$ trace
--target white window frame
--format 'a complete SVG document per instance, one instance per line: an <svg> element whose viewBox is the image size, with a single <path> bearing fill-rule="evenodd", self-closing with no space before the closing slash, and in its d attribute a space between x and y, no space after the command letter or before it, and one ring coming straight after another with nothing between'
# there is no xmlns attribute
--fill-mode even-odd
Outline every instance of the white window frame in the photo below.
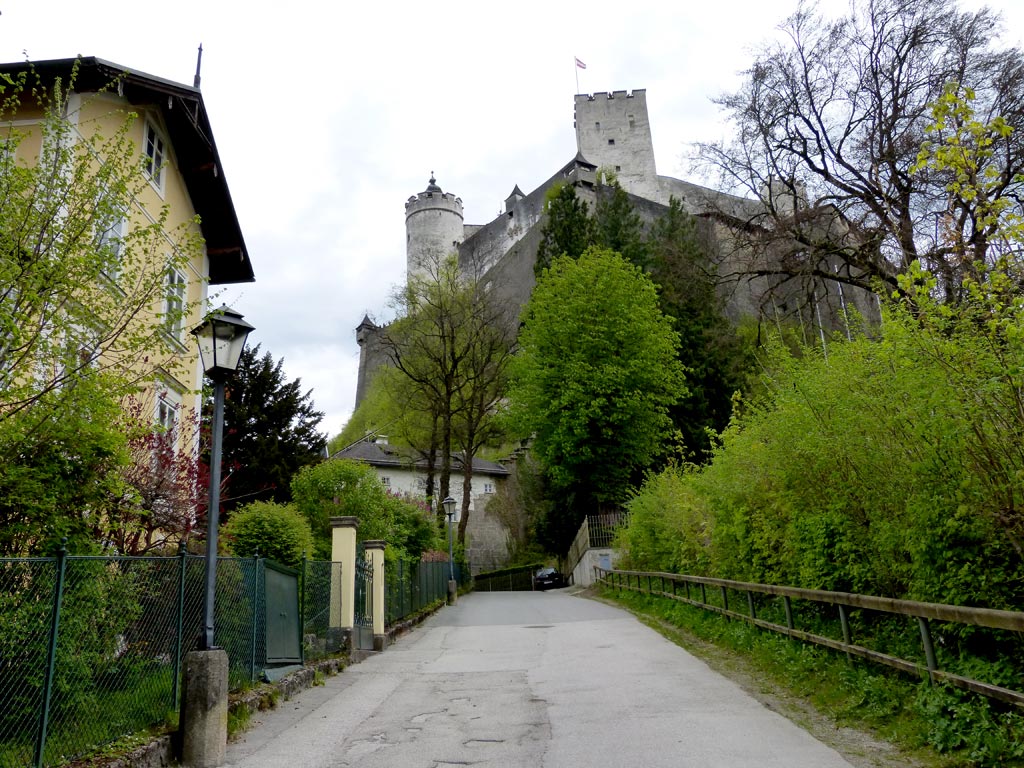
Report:
<svg viewBox="0 0 1024 768"><path fill-rule="evenodd" d="M165 291L163 311L164 315L164 329L168 336L178 343L183 343L184 325L185 325L184 310L187 297L188 279L184 273L168 264L165 273Z"/></svg>
<svg viewBox="0 0 1024 768"><path fill-rule="evenodd" d="M52 374L52 379L58 382L56 386L59 390L65 386L67 378L96 365L101 353L100 349L96 346L89 344L90 338L88 332L77 326L68 327L63 333L62 342L54 351L58 353L53 367L48 369L44 364L40 371L40 380L44 382Z"/></svg>
<svg viewBox="0 0 1024 768"><path fill-rule="evenodd" d="M166 167L168 162L168 144L163 131L152 119L148 118L144 121L143 146L143 169L152 186L162 198L165 192Z"/></svg>
<svg viewBox="0 0 1024 768"><path fill-rule="evenodd" d="M126 214L122 213L111 222L111 226L97 234L95 242L97 249L109 248L111 257L103 273L115 283L120 276L124 246L124 242L128 229L128 219Z"/></svg>
<svg viewBox="0 0 1024 768"><path fill-rule="evenodd" d="M494 483L490 482L484 482L484 494L491 494L495 493L495 488Z"/></svg>
<svg viewBox="0 0 1024 768"><path fill-rule="evenodd" d="M177 441L183 404L182 396L176 391L163 384L157 384L157 394L154 412L154 424L164 433L170 436L172 445Z"/></svg>
<svg viewBox="0 0 1024 768"><path fill-rule="evenodd" d="M386 488L391 489L391 478L388 476L380 476L380 480L382 485Z"/></svg>

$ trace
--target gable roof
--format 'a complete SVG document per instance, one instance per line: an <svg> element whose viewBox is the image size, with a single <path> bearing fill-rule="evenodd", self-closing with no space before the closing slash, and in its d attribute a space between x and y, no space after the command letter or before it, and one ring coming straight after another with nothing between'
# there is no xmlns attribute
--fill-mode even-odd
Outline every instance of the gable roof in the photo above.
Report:
<svg viewBox="0 0 1024 768"><path fill-rule="evenodd" d="M391 445L374 442L370 437L359 441L331 455L330 459L346 459L362 461L375 467L404 469L412 471L426 471L427 461L420 457L414 457L409 453ZM475 457L472 462L473 474L478 475L507 476L511 474L507 468L500 464L480 459ZM452 454L452 472L462 472L463 464L461 456Z"/></svg>
<svg viewBox="0 0 1024 768"><path fill-rule="evenodd" d="M187 190L200 221L210 263L210 281L213 285L254 281L254 273L230 194L201 92L197 87L182 84L144 73L95 57L0 64L0 72L11 74L34 71L45 85L59 78L67 84L77 60L78 70L74 85L78 92L94 92L109 87L115 81L119 81L118 93L132 104L152 104L160 109Z"/></svg>

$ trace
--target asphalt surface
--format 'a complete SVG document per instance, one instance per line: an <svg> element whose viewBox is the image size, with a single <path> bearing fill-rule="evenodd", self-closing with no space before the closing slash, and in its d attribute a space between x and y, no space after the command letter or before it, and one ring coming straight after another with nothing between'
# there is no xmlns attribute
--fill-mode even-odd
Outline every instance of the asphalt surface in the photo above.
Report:
<svg viewBox="0 0 1024 768"><path fill-rule="evenodd" d="M567 768L586 766L730 768L851 768L842 757L622 610L560 591L540 593L480 593L461 597L457 605L445 608L388 649L261 715L242 739L229 745L226 765L249 768L315 768L330 766L417 768L460 766Z"/></svg>

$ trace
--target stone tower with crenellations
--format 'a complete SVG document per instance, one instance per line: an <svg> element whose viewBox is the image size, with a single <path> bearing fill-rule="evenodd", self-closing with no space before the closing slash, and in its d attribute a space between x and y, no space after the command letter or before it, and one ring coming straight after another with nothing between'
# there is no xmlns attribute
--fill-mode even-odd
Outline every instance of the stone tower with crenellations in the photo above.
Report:
<svg viewBox="0 0 1024 768"><path fill-rule="evenodd" d="M430 278L430 265L447 255L457 251L464 239L464 221L462 200L453 194L443 192L432 172L425 190L409 198L405 204L406 216L406 242L407 278L417 277Z"/></svg>
<svg viewBox="0 0 1024 768"><path fill-rule="evenodd" d="M609 93L579 94L575 95L575 127L578 152L591 163L614 172L617 179L627 191L644 198L657 200L659 196L653 142L644 89L636 89L632 92L616 91Z"/></svg>

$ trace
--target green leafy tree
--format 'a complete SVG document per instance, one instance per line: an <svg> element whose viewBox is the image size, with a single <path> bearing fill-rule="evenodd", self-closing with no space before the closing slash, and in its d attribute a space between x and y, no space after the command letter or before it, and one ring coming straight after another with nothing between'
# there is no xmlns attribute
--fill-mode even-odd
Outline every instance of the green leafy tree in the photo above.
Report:
<svg viewBox="0 0 1024 768"><path fill-rule="evenodd" d="M314 551L313 533L308 520L291 505L257 501L237 509L223 529L225 541L231 554L237 557L246 557L258 554L294 568L301 563L303 556L311 556Z"/></svg>
<svg viewBox="0 0 1024 768"><path fill-rule="evenodd" d="M120 472L130 461L126 438L115 428L120 416L119 403L105 387L101 376L92 376L74 386L73 393L60 392L44 395L17 415L0 420L0 450L4 459L0 462L0 555L54 554L64 536L76 553L89 552L96 546L93 535L109 499L122 493Z"/></svg>
<svg viewBox="0 0 1024 768"><path fill-rule="evenodd" d="M361 462L346 460L329 460L301 469L292 482L293 503L311 524L318 558L329 559L331 552L331 536L330 517L353 516L359 519L358 535L361 540L379 539L387 542L387 557L417 560L423 552L436 546L436 530L430 509L424 504L392 494L382 485L373 468Z"/></svg>
<svg viewBox="0 0 1024 768"><path fill-rule="evenodd" d="M659 309L655 287L638 269L613 252L591 249L575 260L567 257L556 260L540 280L525 310L510 395L513 420L523 435L534 435L533 449L547 470L553 488L565 496L569 509L558 511L565 516L555 522L559 532L545 543L566 549L566 531L573 531L581 515L605 505L618 505L626 499L630 486L663 452L672 427L667 409L685 393L684 372L676 357L678 336Z"/></svg>
<svg viewBox="0 0 1024 768"><path fill-rule="evenodd" d="M420 438L426 437L428 441L414 446L427 460L427 499L433 499L435 476L437 480L439 499L449 496L452 467L452 420L460 373L467 351L465 336L461 331L464 313L459 265L455 256L447 255L424 264L424 274L410 277L406 287L394 298L400 316L388 326L382 340L391 362L405 377L400 383L419 406L416 410L426 414L429 429Z"/></svg>
<svg viewBox="0 0 1024 768"><path fill-rule="evenodd" d="M749 351L735 327L724 314L723 302L717 291L717 275L711 257L713 247L707 234L701 231L695 218L686 213L677 199L672 198L667 212L652 225L649 242L650 258L649 275L658 288L660 310L670 317L680 338L679 360L687 370L687 391L669 411L680 434L686 460L701 462L709 458L713 435L726 427L730 419L734 394L744 389L752 361Z"/></svg>
<svg viewBox="0 0 1024 768"><path fill-rule="evenodd" d="M225 427L222 450L226 477L223 510L228 511L255 500L286 502L291 499L290 483L297 470L321 460L327 440L317 429L323 417L313 404L311 391L302 392L300 379L288 381L283 369L283 359L275 362L270 352L260 354L260 344L243 351L235 374L229 382L225 405ZM212 411L212 402L208 402L205 414L208 422Z"/></svg>
<svg viewBox="0 0 1024 768"><path fill-rule="evenodd" d="M388 326L383 341L394 367L402 375L383 377L382 384L390 389L391 400L408 414L394 417L410 444L425 460L428 474L427 497L433 499L433 474L437 469L439 499L450 495L453 453L457 447L463 470L463 504L459 535L462 542L468 521L473 457L499 431L497 420L493 419L496 405L502 396L515 335L515 324L508 308L493 300L475 274L460 267L454 255L428 265L427 274L412 278L398 299L400 317Z"/></svg>
<svg viewBox="0 0 1024 768"><path fill-rule="evenodd" d="M635 209L627 193L613 177L607 179L596 187L596 200L593 218L592 240L590 244L620 253L628 261L646 272L650 267L650 248L642 219Z"/></svg>
<svg viewBox="0 0 1024 768"><path fill-rule="evenodd" d="M168 269L183 270L190 261L199 259L201 242L194 224L172 229L167 224L169 209L165 205L152 222L132 221L127 232L114 238L110 233L150 183L139 167L139 150L130 136L137 116L125 113L113 135L104 135L98 125L71 123L68 84L57 83L52 90L30 84L28 75L5 88L0 105L4 147L0 162L0 420L13 418L44 398L48 409L33 409L36 419L72 400L77 383L103 372L105 386L115 388L115 396L127 395L143 373L152 371L158 352L167 358L172 351L165 328L180 321L192 308L180 302L171 302L158 317L155 308L165 304ZM19 109L26 109L32 92L41 102L30 107L43 114L31 131L14 127ZM168 255L168 238L176 244Z"/></svg>
<svg viewBox="0 0 1024 768"><path fill-rule="evenodd" d="M936 300L938 284L945 284L947 296L952 277L946 274L941 280L919 268L918 264L900 283L914 318L922 325L921 344L933 359L942 362L941 372L960 397L967 392L961 418L971 438L966 445L975 477L983 483L987 491L984 515L994 522L1020 556L1024 557L1024 500L1019 479L1024 475L1024 457L1019 436L1024 433L1024 317L1024 260L1020 254L1024 241L1024 211L1016 194L1008 189L1003 152L1018 129L999 116L987 120L976 115L974 90L952 83L932 106L933 120L915 166L916 173L939 173L946 179L947 211L943 228L948 248L963 265L957 288L961 298L955 308Z"/></svg>
<svg viewBox="0 0 1024 768"><path fill-rule="evenodd" d="M1013 145L1016 128L1000 115L986 121L976 114L976 92L971 88L951 82L931 108L932 122L926 129L926 137L912 170L917 175L945 181L946 209L941 219L944 241L952 260L961 266L958 275L977 283L985 279L988 267L995 263L994 254L1012 258L1024 240L1024 217L1015 187L1024 182L1019 168L1015 178L1012 167L1003 162L1008 148ZM954 273L947 268L940 276L947 285L954 285Z"/></svg>
<svg viewBox="0 0 1024 768"><path fill-rule="evenodd" d="M595 189L596 201L592 217L570 184L553 189L535 270L539 276L550 262L548 247L562 247L564 253L576 259L587 246L615 251L649 275L657 287L662 312L671 317L680 336L679 359L688 370L688 393L671 409L685 459L700 461L708 459L712 433L728 424L733 394L743 386L750 359L735 328L724 314L723 302L717 292L718 276L711 258L715 248L706 230L702 231L695 219L684 211L679 200L672 198L665 213L646 227L629 196L612 175L604 175Z"/></svg>
<svg viewBox="0 0 1024 768"><path fill-rule="evenodd" d="M575 185L562 183L552 186L546 193L544 208L546 216L546 220L541 230L542 239L538 249L534 270L537 277L559 256L565 255L576 259L589 247L593 244L593 232L594 226L587 203L577 197Z"/></svg>

